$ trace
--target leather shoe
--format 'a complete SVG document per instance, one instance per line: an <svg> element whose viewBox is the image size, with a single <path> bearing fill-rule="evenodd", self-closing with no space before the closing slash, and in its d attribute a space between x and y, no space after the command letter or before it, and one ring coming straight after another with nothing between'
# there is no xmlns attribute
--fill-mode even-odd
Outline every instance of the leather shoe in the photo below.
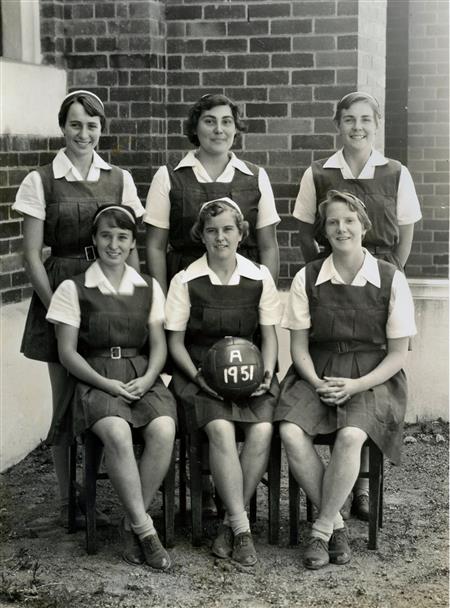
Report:
<svg viewBox="0 0 450 608"><path fill-rule="evenodd" d="M312 536L309 540L303 558L303 563L306 568L315 570L326 566L330 560L328 549L328 543L324 540L320 538Z"/></svg>
<svg viewBox="0 0 450 608"><path fill-rule="evenodd" d="M247 532L241 533L234 536L232 559L244 566L253 566L257 561L257 556L250 530Z"/></svg>
<svg viewBox="0 0 450 608"><path fill-rule="evenodd" d="M157 534L155 533L145 537L139 541L141 546L146 563L154 569L163 570L167 570L171 565L171 561L169 555L161 543Z"/></svg>
<svg viewBox="0 0 450 608"><path fill-rule="evenodd" d="M139 565L143 564L145 560L141 545L137 536L132 530L127 530L125 527L125 518L122 518L120 525L120 534L123 546L122 551L122 556L124 561L132 565Z"/></svg>
<svg viewBox="0 0 450 608"><path fill-rule="evenodd" d="M358 519L365 521L369 521L369 498L368 494L362 494L356 495L355 493L352 503L352 510L351 508L352 513L356 515Z"/></svg>
<svg viewBox="0 0 450 608"><path fill-rule="evenodd" d="M334 531L330 539L328 549L330 561L332 564L343 565L349 562L351 558L351 550L349 545L347 529L344 527Z"/></svg>
<svg viewBox="0 0 450 608"><path fill-rule="evenodd" d="M232 554L234 537L231 527L221 524L218 529L218 533L212 544L212 553L216 556L223 559L229 558Z"/></svg>

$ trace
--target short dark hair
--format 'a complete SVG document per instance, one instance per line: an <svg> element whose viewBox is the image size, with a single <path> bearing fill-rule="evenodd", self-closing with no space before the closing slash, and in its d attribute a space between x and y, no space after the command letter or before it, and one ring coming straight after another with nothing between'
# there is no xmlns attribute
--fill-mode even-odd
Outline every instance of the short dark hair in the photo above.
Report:
<svg viewBox="0 0 450 608"><path fill-rule="evenodd" d="M106 204L99 207L93 216L92 223L91 233L93 237L97 234L98 226L97 218L101 215L101 217L109 220L109 224L112 226L117 226L118 228L130 230L133 236L133 240L137 238L137 221L135 213L133 209L126 205Z"/></svg>
<svg viewBox="0 0 450 608"><path fill-rule="evenodd" d="M217 200L203 207L200 211L196 221L192 227L190 232L192 240L197 243L202 242L202 237L206 221L208 218L215 217L226 211L231 211L232 213L237 227L242 236L242 240L248 236L249 232L249 225L248 221L244 219L242 214L240 213L232 206L225 201Z"/></svg>
<svg viewBox="0 0 450 608"><path fill-rule="evenodd" d="M97 116L100 118L101 130L103 131L106 123L106 119L103 106L96 97L87 92L83 92L75 95L66 97L62 103L58 115L58 123L62 129L65 125L67 120L67 116L70 108L73 103L77 102L81 104L89 116Z"/></svg>
<svg viewBox="0 0 450 608"><path fill-rule="evenodd" d="M208 94L201 97L189 110L188 117L185 121L184 126L185 133L188 139L193 145L198 146L200 145L197 135L197 128L200 116L203 112L215 107L225 105L230 107L233 117L236 129L239 132L245 132L247 128L241 117L241 114L238 106L226 96L221 94Z"/></svg>
<svg viewBox="0 0 450 608"><path fill-rule="evenodd" d="M375 97L367 93L360 91L356 91L348 94L341 98L337 103L334 121L339 125L343 109L344 110L348 110L354 103L362 101L367 102L373 110L375 120L378 123L381 118L381 112L379 104Z"/></svg>
<svg viewBox="0 0 450 608"><path fill-rule="evenodd" d="M337 202L343 203L347 205L351 211L356 212L359 220L365 231L368 231L372 228L372 224L367 213L365 205L358 197L351 193L346 191L331 190L327 192L327 198L320 203L318 207L318 217L316 221L314 231L317 236L324 236L325 232L326 214L328 206L332 203Z"/></svg>

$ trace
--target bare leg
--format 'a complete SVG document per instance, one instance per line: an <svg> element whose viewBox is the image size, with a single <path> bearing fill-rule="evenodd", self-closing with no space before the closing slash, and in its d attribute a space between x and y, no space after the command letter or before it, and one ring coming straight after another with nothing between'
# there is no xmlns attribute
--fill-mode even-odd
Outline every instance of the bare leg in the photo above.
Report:
<svg viewBox="0 0 450 608"><path fill-rule="evenodd" d="M244 504L247 505L252 497L258 484L267 468L270 451L270 444L273 430L271 422L262 422L261 423L247 424L244 426L245 436L245 441L240 456L240 460L243 477L243 492Z"/></svg>
<svg viewBox="0 0 450 608"><path fill-rule="evenodd" d="M155 495L161 485L170 466L175 436L175 422L170 416L162 416L157 418L150 423L142 430L142 434L145 441L145 447L140 460L139 467L143 500L145 509L148 510Z"/></svg>
<svg viewBox="0 0 450 608"><path fill-rule="evenodd" d="M69 467L69 454L67 446L52 446L51 451L56 475L58 484L60 500L62 504L67 503L68 499ZM52 393L53 412L55 412L59 404L67 391L73 389L74 383L73 379L68 374L64 367L58 363L48 363L48 368Z"/></svg>
<svg viewBox="0 0 450 608"><path fill-rule="evenodd" d="M210 450L210 464L214 482L223 501L227 512L231 516L244 512L243 487L243 476L236 444L234 423L226 420L213 420L205 426L205 431L208 435Z"/></svg>
<svg viewBox="0 0 450 608"><path fill-rule="evenodd" d="M360 471L368 473L369 469L369 448L366 446L362 448L361 455ZM358 493L358 490L368 492L369 488L369 483L368 478L358 478L355 484L356 493Z"/></svg>
<svg viewBox="0 0 450 608"><path fill-rule="evenodd" d="M99 437L104 445L106 467L112 484L132 524L138 525L147 520L147 516L142 496L141 482L138 467L134 455L131 430L127 422L119 417L107 417L99 420L93 425L91 430Z"/></svg>

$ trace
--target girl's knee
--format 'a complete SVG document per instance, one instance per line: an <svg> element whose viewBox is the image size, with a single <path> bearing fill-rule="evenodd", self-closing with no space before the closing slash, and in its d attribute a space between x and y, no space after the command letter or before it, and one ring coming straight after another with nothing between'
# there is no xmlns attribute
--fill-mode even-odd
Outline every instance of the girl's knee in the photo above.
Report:
<svg viewBox="0 0 450 608"><path fill-rule="evenodd" d="M209 440L210 447L218 447L221 449L230 449L234 447L236 450L235 429L233 422L225 420L213 420L207 424L204 428Z"/></svg>
<svg viewBox="0 0 450 608"><path fill-rule="evenodd" d="M335 447L341 447L345 449L361 448L367 438L367 434L363 430L356 427L344 427L337 431L335 443Z"/></svg>
<svg viewBox="0 0 450 608"><path fill-rule="evenodd" d="M131 429L126 421L117 417L110 417L99 420L92 426L92 431L97 434L103 443L106 451L112 451L116 452L125 451L129 451L133 449L133 445Z"/></svg>
<svg viewBox="0 0 450 608"><path fill-rule="evenodd" d="M312 437L307 434L302 428L295 424L290 422L284 421L280 423L279 431L281 439L283 443L286 448L294 447L298 447L300 443L307 441L312 442Z"/></svg>
<svg viewBox="0 0 450 608"><path fill-rule="evenodd" d="M154 442L156 441L161 444L172 445L174 441L176 432L176 427L174 419L169 416L160 416L148 424L143 433L146 441Z"/></svg>

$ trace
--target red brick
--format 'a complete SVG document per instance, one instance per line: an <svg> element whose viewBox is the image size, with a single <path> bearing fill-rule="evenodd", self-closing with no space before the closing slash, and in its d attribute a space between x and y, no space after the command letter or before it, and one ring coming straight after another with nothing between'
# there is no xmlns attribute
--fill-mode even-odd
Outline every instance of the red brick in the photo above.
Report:
<svg viewBox="0 0 450 608"><path fill-rule="evenodd" d="M103 3L95 3L95 18L114 18L115 14L115 7L114 3L107 3L101 2Z"/></svg>
<svg viewBox="0 0 450 608"><path fill-rule="evenodd" d="M291 39L288 37L258 37L250 39L250 52L268 52L266 53L289 51L291 50Z"/></svg>
<svg viewBox="0 0 450 608"><path fill-rule="evenodd" d="M286 71L263 70L265 71L253 71L247 73L247 82L250 86L259 85L287 85L289 82L289 73Z"/></svg>
<svg viewBox="0 0 450 608"><path fill-rule="evenodd" d="M226 24L223 22L196 22L192 23L186 23L186 36L190 38L194 38L221 37L226 36Z"/></svg>
<svg viewBox="0 0 450 608"><path fill-rule="evenodd" d="M286 68L292 67L296 68L303 67L313 67L314 63L314 59L313 54L307 53L279 53L281 54L275 53L272 56L272 67L275 68L288 67Z"/></svg>
<svg viewBox="0 0 450 608"><path fill-rule="evenodd" d="M202 16L202 7L198 5L187 6L183 5L170 5L166 7L166 12L165 14L167 21L184 20L191 20L200 19Z"/></svg>
<svg viewBox="0 0 450 608"><path fill-rule="evenodd" d="M270 89L269 96L269 101L310 101L312 98L312 92L310 88L301 86L291 86L287 87L278 87Z"/></svg>
<svg viewBox="0 0 450 608"><path fill-rule="evenodd" d="M224 72L206 72L202 74L202 84L205 86L211 85L230 86L244 86L244 72L240 71L232 71L228 70Z"/></svg>
<svg viewBox="0 0 450 608"><path fill-rule="evenodd" d="M327 33L338 34L343 34L347 33L351 34L358 30L358 23L357 18L347 17L342 17L340 18L324 18L316 19L315 24L315 32L319 34Z"/></svg>
<svg viewBox="0 0 450 608"><path fill-rule="evenodd" d="M334 106L330 103L325 103L316 102L312 103L296 103L292 104L292 117L312 117L314 118L322 116L323 117L328 117L333 116L334 110Z"/></svg>
<svg viewBox="0 0 450 608"><path fill-rule="evenodd" d="M268 92L267 87L257 87L245 86L247 87L235 88L227 88L225 92L231 99L237 102L242 101L267 101L267 94Z"/></svg>
<svg viewBox="0 0 450 608"><path fill-rule="evenodd" d="M249 20L267 17L269 18L280 17L286 17L290 15L290 3L277 3L272 1L269 3L258 3L258 5L249 5L248 10L248 18Z"/></svg>
<svg viewBox="0 0 450 608"><path fill-rule="evenodd" d="M308 149L321 150L328 149L332 148L334 144L333 137L328 135L294 135L292 138L292 149Z"/></svg>
<svg viewBox="0 0 450 608"><path fill-rule="evenodd" d="M236 2L233 4L225 5L221 5L205 6L204 13L204 19L221 20L237 20L246 18L246 8L245 4L237 4Z"/></svg>
<svg viewBox="0 0 450 608"><path fill-rule="evenodd" d="M301 2L293 2L293 15L301 17L302 16L330 16L336 14L336 7L334 1L321 0L318 2L317 0L311 1L302 0Z"/></svg>
<svg viewBox="0 0 450 608"><path fill-rule="evenodd" d="M75 40L75 52L93 53L95 49L95 39L91 38L78 38L76 39Z"/></svg>
<svg viewBox="0 0 450 608"><path fill-rule="evenodd" d="M190 70L188 69L206 70L204 69L213 70L223 70L225 67L225 57L221 55L203 55L197 56L191 55L184 58L184 68ZM233 68L238 66L229 65L229 67Z"/></svg>
<svg viewBox="0 0 450 608"><path fill-rule="evenodd" d="M311 33L312 31L312 19L284 19L282 20L275 20L271 21L271 34L275 35L284 34L284 35L288 34L297 35Z"/></svg>
<svg viewBox="0 0 450 608"><path fill-rule="evenodd" d="M167 82L168 86L196 86L200 84L198 72L189 71L191 72L181 71L183 72L171 72L167 74Z"/></svg>
<svg viewBox="0 0 450 608"><path fill-rule="evenodd" d="M203 40L193 40L171 39L167 40L167 48L168 54L201 54L203 51Z"/></svg>
<svg viewBox="0 0 450 608"><path fill-rule="evenodd" d="M269 22L265 21L251 20L252 21L232 22L227 23L227 32L229 36L247 36L245 37L265 35L269 33Z"/></svg>
<svg viewBox="0 0 450 608"><path fill-rule="evenodd" d="M224 38L222 39L218 39L206 40L205 44L205 48L206 52L225 53L230 53L247 52L247 39L232 39ZM254 39L250 39L251 42Z"/></svg>

